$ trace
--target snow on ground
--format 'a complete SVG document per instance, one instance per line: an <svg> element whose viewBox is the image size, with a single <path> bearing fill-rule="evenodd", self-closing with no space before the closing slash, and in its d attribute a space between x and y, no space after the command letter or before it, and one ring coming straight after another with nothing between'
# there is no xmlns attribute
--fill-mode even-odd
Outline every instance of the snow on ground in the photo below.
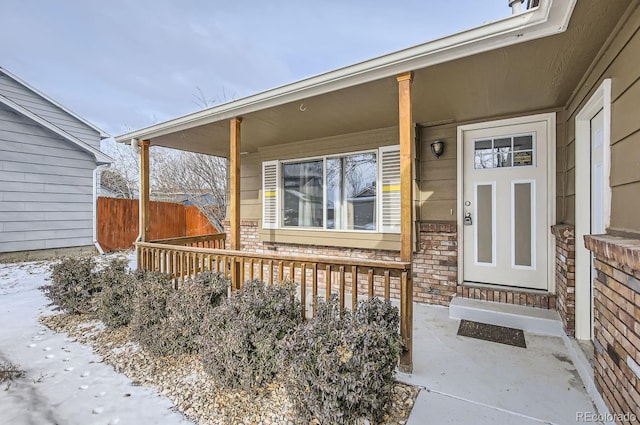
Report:
<svg viewBox="0 0 640 425"><path fill-rule="evenodd" d="M24 377L14 381L0 384L0 423L16 425L26 424L43 425L105 425L126 424L145 425L152 424L181 425L194 424L172 409L172 402L152 389L135 385L131 380L100 360L89 347L73 341L64 334L55 333L38 322L38 315L52 313L52 309L47 307L48 301L38 288L48 282L50 262L0 263L0 363L9 361L25 371Z"/></svg>

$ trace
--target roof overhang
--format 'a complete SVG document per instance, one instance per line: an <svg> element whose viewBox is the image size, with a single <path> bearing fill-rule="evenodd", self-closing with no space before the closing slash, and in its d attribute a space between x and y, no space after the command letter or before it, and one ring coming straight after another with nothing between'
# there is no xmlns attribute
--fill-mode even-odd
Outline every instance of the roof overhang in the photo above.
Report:
<svg viewBox="0 0 640 425"><path fill-rule="evenodd" d="M383 79L406 72L425 68L508 46L562 33L566 30L577 0L542 0L537 7L509 17L462 32L319 75L240 99L236 100L118 136L115 141L126 143L132 139L151 140L197 127L214 125L230 119L294 102Z"/></svg>
<svg viewBox="0 0 640 425"><path fill-rule="evenodd" d="M57 107L97 132L102 139L111 137L111 136L95 125L86 120L50 97L36 88L32 86L14 74L5 69L0 66L0 71L7 76L36 94Z"/></svg>
<svg viewBox="0 0 640 425"><path fill-rule="evenodd" d="M75 145L84 151L94 156L97 165L113 163L113 159L99 150L93 147L49 122L16 103L4 96L0 94L0 102L11 109L35 122Z"/></svg>

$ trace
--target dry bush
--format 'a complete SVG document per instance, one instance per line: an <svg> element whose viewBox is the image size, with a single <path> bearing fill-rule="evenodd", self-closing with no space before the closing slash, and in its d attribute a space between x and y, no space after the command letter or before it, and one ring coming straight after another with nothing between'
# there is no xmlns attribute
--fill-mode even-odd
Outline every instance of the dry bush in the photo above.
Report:
<svg viewBox="0 0 640 425"><path fill-rule="evenodd" d="M67 258L52 266L51 283L40 288L56 307L57 310L62 310L68 313L75 314L90 313L94 311L93 298L95 294L99 292L101 288L97 285L92 272L95 265L94 261L92 257L81 257L79 258Z"/></svg>
<svg viewBox="0 0 640 425"><path fill-rule="evenodd" d="M301 319L300 305L293 297L294 288L290 285L280 285L268 286L262 282L255 280L246 283L242 289L236 291L211 313L203 324L201 352L203 367L211 375L216 386L234 389L240 387L247 389L254 385L258 385L271 380L279 370L278 361L280 349L278 343L282 338L299 324Z"/></svg>
<svg viewBox="0 0 640 425"><path fill-rule="evenodd" d="M130 324L133 313L133 296L137 281L134 275L128 269L128 260L124 258L114 258L101 270L95 274L95 279L98 286L102 288L101 292L96 297L96 313L99 319L107 326L111 328L116 328Z"/></svg>
<svg viewBox="0 0 640 425"><path fill-rule="evenodd" d="M401 342L398 334L399 316L397 308L376 298L359 303L356 311L339 314L338 299L334 297L327 303L321 303L314 318L298 327L294 332L282 341L282 357L287 392L296 409L300 421L307 424L314 418L322 423L341 424L350 424L363 417L376 422L380 421L392 396L395 370L401 350Z"/></svg>
<svg viewBox="0 0 640 425"><path fill-rule="evenodd" d="M189 279L177 290L174 289L168 275L157 273L149 273L141 274L135 290L133 316L131 321L133 338L153 354L160 356L177 355L196 351L199 347L200 327L203 321L213 307L217 305L226 294L229 283L221 274L205 272L193 280Z"/></svg>

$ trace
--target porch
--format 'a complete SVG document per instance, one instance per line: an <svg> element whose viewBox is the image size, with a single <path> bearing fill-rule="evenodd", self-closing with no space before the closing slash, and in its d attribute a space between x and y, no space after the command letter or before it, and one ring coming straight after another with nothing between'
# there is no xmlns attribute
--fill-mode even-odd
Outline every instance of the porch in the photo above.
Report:
<svg viewBox="0 0 640 425"><path fill-rule="evenodd" d="M391 301L393 295L399 294L399 299L393 297L400 304L400 333L404 348L400 364L402 370L410 372L412 365L412 328L413 292L410 262L377 260L343 257L286 255L226 249L226 233L165 239L136 243L137 268L141 270L169 273L177 289L185 279L205 271L219 272L231 280L231 291L239 290L246 281L257 279L267 283L288 282L295 286L301 305L301 317L310 318L315 314L318 298L328 299L333 295L338 295L340 311L355 309L358 299L377 296Z"/></svg>

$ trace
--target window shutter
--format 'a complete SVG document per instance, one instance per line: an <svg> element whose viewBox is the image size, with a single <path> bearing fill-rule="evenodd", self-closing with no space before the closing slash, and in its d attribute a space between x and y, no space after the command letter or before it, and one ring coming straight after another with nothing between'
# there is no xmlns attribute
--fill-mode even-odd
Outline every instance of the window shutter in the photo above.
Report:
<svg viewBox="0 0 640 425"><path fill-rule="evenodd" d="M263 192L263 202L262 227L266 229L273 229L278 227L278 200L277 196L279 176L279 165L278 161L270 161L266 162L263 162L262 172L263 182L262 188Z"/></svg>
<svg viewBox="0 0 640 425"><path fill-rule="evenodd" d="M400 212L401 208L400 197L400 150L399 145L382 147L379 150L380 178L381 182L379 192L380 190L380 209L381 231L384 233L400 233Z"/></svg>

